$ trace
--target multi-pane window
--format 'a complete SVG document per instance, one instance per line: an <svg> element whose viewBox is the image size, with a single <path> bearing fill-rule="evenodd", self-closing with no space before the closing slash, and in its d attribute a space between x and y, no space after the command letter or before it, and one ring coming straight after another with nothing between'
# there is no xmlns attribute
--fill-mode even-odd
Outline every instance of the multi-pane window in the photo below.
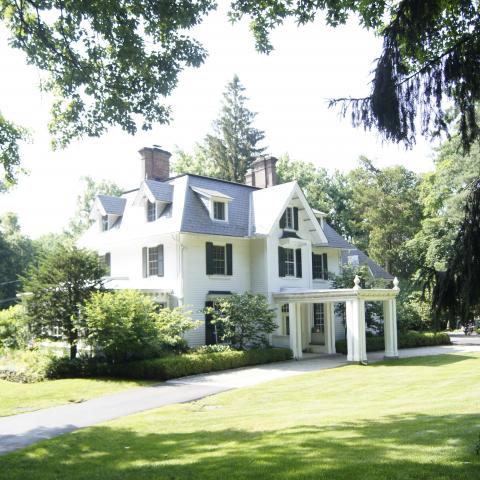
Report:
<svg viewBox="0 0 480 480"><path fill-rule="evenodd" d="M225 253L225 246L212 245L212 260L213 274L219 274L224 275L225 273L226 256Z"/></svg>
<svg viewBox="0 0 480 480"><path fill-rule="evenodd" d="M281 314L283 327L283 331L285 335L290 335L290 331L289 312L289 304L283 304L281 308Z"/></svg>
<svg viewBox="0 0 480 480"><path fill-rule="evenodd" d="M213 218L217 220L221 220L224 221L226 220L225 209L225 203L223 202L219 202L215 201L214 203L213 201Z"/></svg>
<svg viewBox="0 0 480 480"><path fill-rule="evenodd" d="M327 255L325 254L318 254L312 253L312 273L313 279L321 279L328 280L328 276Z"/></svg>
<svg viewBox="0 0 480 480"><path fill-rule="evenodd" d="M291 207L287 207L285 213L285 228L294 230L294 221L293 208Z"/></svg>
<svg viewBox="0 0 480 480"><path fill-rule="evenodd" d="M285 248L284 250L285 260L285 275L288 276L295 276L295 260L294 249Z"/></svg>
<svg viewBox="0 0 480 480"><path fill-rule="evenodd" d="M159 271L159 248L157 247L152 247L147 249L148 255L147 261L148 271L148 276L154 276L158 275Z"/></svg>
<svg viewBox="0 0 480 480"><path fill-rule="evenodd" d="M313 320L314 327L322 332L324 331L325 317L324 304L322 303L316 303L315 305L314 303Z"/></svg>
<svg viewBox="0 0 480 480"><path fill-rule="evenodd" d="M154 202L147 201L146 211L147 215L147 221L150 222L156 220L157 216L157 212L156 203Z"/></svg>
<svg viewBox="0 0 480 480"><path fill-rule="evenodd" d="M108 230L109 228L108 215L105 215L101 217L101 230L104 231Z"/></svg>

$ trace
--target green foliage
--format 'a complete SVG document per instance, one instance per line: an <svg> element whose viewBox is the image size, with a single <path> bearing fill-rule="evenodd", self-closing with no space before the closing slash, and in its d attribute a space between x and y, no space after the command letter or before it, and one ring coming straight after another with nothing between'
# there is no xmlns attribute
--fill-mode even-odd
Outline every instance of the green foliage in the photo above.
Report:
<svg viewBox="0 0 480 480"><path fill-rule="evenodd" d="M292 356L291 350L286 349L269 348L265 349L254 349L246 351L231 351L197 354L186 354L136 362L116 366L112 372L115 377L136 379L165 380L191 375L261 364L289 360Z"/></svg>
<svg viewBox="0 0 480 480"><path fill-rule="evenodd" d="M0 352L2 349L25 349L27 346L31 336L29 332L28 318L22 305L16 305L0 311Z"/></svg>
<svg viewBox="0 0 480 480"><path fill-rule="evenodd" d="M175 351L184 348L184 342L183 335L186 331L196 327L197 323L192 320L189 313L180 308L158 310L157 304L148 296L134 290L122 290L114 292L95 292L84 305L83 314L85 316L87 336L86 341L94 350L97 356L104 356L109 363L118 363L151 357L163 350Z"/></svg>
<svg viewBox="0 0 480 480"><path fill-rule="evenodd" d="M452 344L450 338L447 333L427 332L416 332L413 331L405 333L400 333L398 336L398 348L412 348L428 346L448 345ZM384 349L384 336L370 336L366 338L366 346L367 352L374 351L379 351ZM336 352L347 355L347 344L346 340L340 340L336 342Z"/></svg>
<svg viewBox="0 0 480 480"><path fill-rule="evenodd" d="M44 254L39 261L38 266L31 266L23 280L24 286L27 313L29 317L33 333L41 338L50 338L55 327L59 328L63 339L70 345L70 352L72 359L76 356L78 340L85 325L85 320L79 310L86 300L96 291L102 288L102 278L105 273L105 268L100 261L96 253L74 247L59 246Z"/></svg>
<svg viewBox="0 0 480 480"><path fill-rule="evenodd" d="M0 379L21 383L35 383L49 378L50 364L54 361L55 357L52 353L46 351L34 350L10 350L4 353L0 359Z"/></svg>
<svg viewBox="0 0 480 480"><path fill-rule="evenodd" d="M207 54L200 44L188 34L188 30L201 22L204 16L217 5L213 0L153 2L138 0L126 2L20 2L0 0L0 19L10 34L9 45L24 52L28 63L43 71L41 89L54 95L51 121L48 126L55 146L66 146L72 139L87 136L99 137L113 124L134 135L139 128L149 130L155 122L165 123L169 120L170 108L162 102L177 85L179 73L186 67L199 67L203 62ZM12 167L18 162L17 141L22 135L18 128L1 118L0 123L0 142L3 161L9 177L13 174Z"/></svg>
<svg viewBox="0 0 480 480"><path fill-rule="evenodd" d="M33 263L38 253L35 242L22 234L17 215L9 211L0 217L0 308L4 308L17 302L16 294L21 290L21 284L19 276L24 275L29 265Z"/></svg>
<svg viewBox="0 0 480 480"><path fill-rule="evenodd" d="M202 354L213 353L232 351L233 350L231 346L226 344L213 344L211 345L203 345L199 347L194 350L194 353Z"/></svg>
<svg viewBox="0 0 480 480"><path fill-rule="evenodd" d="M236 74L228 84L223 95L223 103L219 118L213 122L213 133L206 136L203 145L197 145L193 155L180 151L173 168L178 173L194 173L218 178L235 182L244 183L247 170L256 156L262 153L265 149L257 146L264 138L264 132L252 127L256 114L248 109L246 105L247 99L243 93L245 89Z"/></svg>
<svg viewBox="0 0 480 480"><path fill-rule="evenodd" d="M19 167L20 163L19 142L27 140L28 136L26 130L6 120L0 112L0 193L15 184L17 175L21 172ZM1 16L1 2L0 4L0 18Z"/></svg>
<svg viewBox="0 0 480 480"><path fill-rule="evenodd" d="M361 24L383 38L383 50L376 62L370 95L363 98L346 98L331 100L330 106L340 104L344 116L350 111L353 124L376 129L387 139L410 146L415 142L416 126L421 124L421 133L425 135L447 129L450 117L442 107L446 97L454 104L459 120L459 127L462 144L466 150L473 144L480 131L475 114L475 102L480 100L480 66L477 61L479 46L480 17L477 1L449 0L433 0L426 2L415 0L403 0L395 2L359 2L326 0L318 2L279 0L254 1L235 0L232 5L232 19L237 20L248 14L258 50L269 53L273 47L269 40L269 32L290 17L302 24L312 22L323 12L327 25L336 26L345 23L350 15L358 15Z"/></svg>
<svg viewBox="0 0 480 480"><path fill-rule="evenodd" d="M241 294L234 294L217 301L214 307L209 307L205 309L205 313L212 315L212 323L216 324L222 341L227 341L237 348L244 349L248 346L259 347L268 345L268 340L267 335L271 333L276 329L275 316L275 310L271 309L264 295L247 293Z"/></svg>
<svg viewBox="0 0 480 480"><path fill-rule="evenodd" d="M91 217L91 214L97 194L101 194L115 196L119 196L122 194L123 190L113 182L102 180L104 181L97 182L88 176L80 178L85 184L83 192L77 198L77 206L74 216L70 219L68 228L69 232L74 238L78 238L82 233L92 225L94 221Z"/></svg>

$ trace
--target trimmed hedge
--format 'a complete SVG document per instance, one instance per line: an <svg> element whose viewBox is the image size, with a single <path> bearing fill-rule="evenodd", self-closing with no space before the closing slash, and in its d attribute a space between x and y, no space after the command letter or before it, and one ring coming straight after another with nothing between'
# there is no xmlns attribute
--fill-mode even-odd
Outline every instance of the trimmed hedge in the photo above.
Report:
<svg viewBox="0 0 480 480"><path fill-rule="evenodd" d="M198 354L200 353L184 354L114 365L103 363L98 363L90 359L78 359L71 361L66 358L59 359L51 365L49 372L49 378L96 377L109 377L144 380L156 380L160 381L192 375L262 364L288 360L292 358L292 350L277 348L269 348L265 349L254 349L246 351L229 351Z"/></svg>
<svg viewBox="0 0 480 480"><path fill-rule="evenodd" d="M412 348L425 346L450 345L451 341L449 335L446 333L422 332L416 332L412 331L407 333L398 335L398 348ZM366 337L366 352L384 350L384 336L373 336L371 337ZM347 355L347 344L346 340L340 340L336 342L336 352Z"/></svg>

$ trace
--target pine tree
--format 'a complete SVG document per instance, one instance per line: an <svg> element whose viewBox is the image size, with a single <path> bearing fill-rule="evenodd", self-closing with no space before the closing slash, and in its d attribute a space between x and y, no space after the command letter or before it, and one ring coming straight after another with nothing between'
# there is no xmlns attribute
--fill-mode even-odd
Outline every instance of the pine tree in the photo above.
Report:
<svg viewBox="0 0 480 480"><path fill-rule="evenodd" d="M218 177L230 181L244 183L245 175L254 158L266 150L256 145L264 139L264 132L251 126L257 114L246 107L247 98L243 93L245 89L236 74L227 86L223 95L224 99L220 117L213 123L214 134L206 136L205 143L206 152L218 169Z"/></svg>

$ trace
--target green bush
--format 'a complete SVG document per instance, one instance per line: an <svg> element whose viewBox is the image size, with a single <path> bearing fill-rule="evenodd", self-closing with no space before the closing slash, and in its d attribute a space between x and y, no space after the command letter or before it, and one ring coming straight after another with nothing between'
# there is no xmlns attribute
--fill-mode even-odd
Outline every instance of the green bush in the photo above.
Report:
<svg viewBox="0 0 480 480"><path fill-rule="evenodd" d="M197 348L192 352L199 354L215 353L230 351L236 350L229 345L225 344L213 344L211 345L204 345Z"/></svg>
<svg viewBox="0 0 480 480"><path fill-rule="evenodd" d="M48 378L85 377L111 377L135 379L146 379L162 381L174 378L259 364L288 360L292 358L292 352L288 349L266 348L268 349L254 349L246 351L237 351L233 350L210 353L192 353L138 361L114 365L96 361L94 359L80 358L73 360L66 358L52 360Z"/></svg>
<svg viewBox="0 0 480 480"><path fill-rule="evenodd" d="M96 355L103 356L108 363L122 363L133 360L149 358L157 355L162 351L181 351L185 349L184 332L196 326L196 322L192 321L190 315L179 308L171 309L166 308L159 311L156 303L149 297L135 290L123 290L115 292L97 292L85 303L84 312L88 334L86 342L94 348Z"/></svg>
<svg viewBox="0 0 480 480"><path fill-rule="evenodd" d="M412 331L404 334L398 334L398 348L412 348L425 346L446 345L452 344L450 338L447 333L419 332ZM384 350L384 336L366 337L366 346L367 352ZM346 340L340 340L336 342L336 353L347 354L347 344Z"/></svg>
<svg viewBox="0 0 480 480"><path fill-rule="evenodd" d="M26 347L30 338L28 326L28 318L22 305L16 305L0 311L0 350L5 349L20 349Z"/></svg>
<svg viewBox="0 0 480 480"><path fill-rule="evenodd" d="M49 378L49 368L51 363L55 358L53 354L49 352L32 350L26 351L11 351L7 353L0 358L0 379L23 383L32 383L42 381Z"/></svg>

